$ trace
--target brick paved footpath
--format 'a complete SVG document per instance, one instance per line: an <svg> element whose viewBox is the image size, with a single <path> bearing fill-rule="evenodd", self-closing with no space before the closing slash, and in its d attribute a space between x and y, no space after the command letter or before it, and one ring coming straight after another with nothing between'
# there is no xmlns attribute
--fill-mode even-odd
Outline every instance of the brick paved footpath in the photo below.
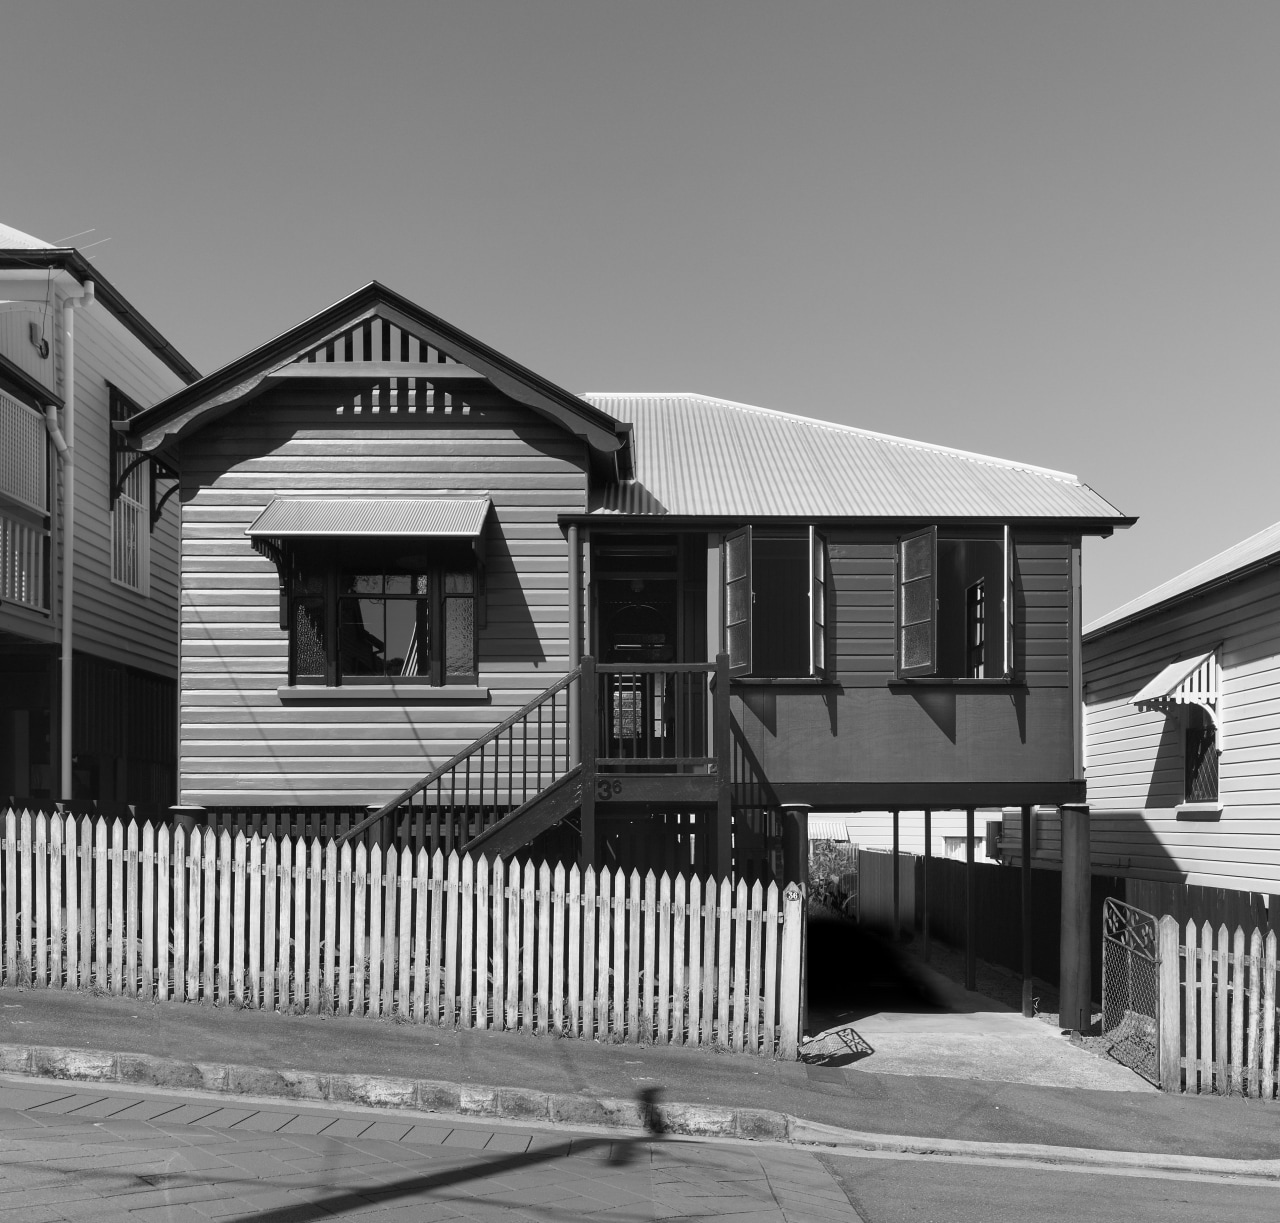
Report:
<svg viewBox="0 0 1280 1223"><path fill-rule="evenodd" d="M358 1215L375 1223L405 1220L595 1220L730 1219L738 1223L831 1223L859 1218L833 1178L809 1152L768 1144L669 1139L638 1133L588 1133L453 1120L439 1115L374 1113L331 1107L94 1087L17 1078L0 1078L0 1222L107 1221L318 1220Z"/></svg>

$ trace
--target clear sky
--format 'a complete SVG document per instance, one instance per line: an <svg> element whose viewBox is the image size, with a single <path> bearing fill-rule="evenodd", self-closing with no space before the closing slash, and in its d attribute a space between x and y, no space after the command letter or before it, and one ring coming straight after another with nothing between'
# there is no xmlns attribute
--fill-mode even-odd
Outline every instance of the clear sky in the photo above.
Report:
<svg viewBox="0 0 1280 1223"><path fill-rule="evenodd" d="M0 220L50 241L73 239L198 368L209 371L375 277L574 391L697 391L1076 472L1141 524L1085 548L1085 617L1092 618L1277 519L1280 284L1280 3L809 1L803 0L456 0L450 3L56 3L6 4L0 28Z"/></svg>

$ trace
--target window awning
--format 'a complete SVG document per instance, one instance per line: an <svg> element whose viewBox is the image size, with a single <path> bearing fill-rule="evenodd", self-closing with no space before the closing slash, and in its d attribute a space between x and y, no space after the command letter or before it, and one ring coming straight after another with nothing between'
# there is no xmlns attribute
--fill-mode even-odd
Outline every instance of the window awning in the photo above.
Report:
<svg viewBox="0 0 1280 1223"><path fill-rule="evenodd" d="M1182 660L1168 665L1129 702L1135 705L1165 701L1200 703L1218 700L1218 669L1215 652L1205 654Z"/></svg>
<svg viewBox="0 0 1280 1223"><path fill-rule="evenodd" d="M253 539L291 539L329 537L439 537L474 540L482 533L491 504L489 498L344 498L275 499L244 532Z"/></svg>
<svg viewBox="0 0 1280 1223"><path fill-rule="evenodd" d="M1216 650L1169 664L1129 701L1134 706L1168 710L1172 705L1183 704L1198 705L1206 711L1218 732L1221 747L1222 726L1220 716L1220 668Z"/></svg>

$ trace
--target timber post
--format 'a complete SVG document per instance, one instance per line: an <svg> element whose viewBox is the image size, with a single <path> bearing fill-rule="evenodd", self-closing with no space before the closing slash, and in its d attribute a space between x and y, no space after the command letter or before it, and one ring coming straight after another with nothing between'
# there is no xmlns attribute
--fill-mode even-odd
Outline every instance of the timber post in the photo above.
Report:
<svg viewBox="0 0 1280 1223"><path fill-rule="evenodd" d="M1020 810L1021 861L1020 866L1021 940L1022 994L1022 1013L1025 1018L1034 1018L1032 953L1033 949L1033 934L1031 904L1032 876L1031 871L1031 807L1025 804Z"/></svg>
<svg viewBox="0 0 1280 1223"><path fill-rule="evenodd" d="M585 654L580 661L579 686L579 707L582 712L578 720L579 740L578 750L582 769L581 779L582 795L580 810L580 870L596 867L595 801L596 797L598 747L597 735L600 722L597 694L597 677L594 657Z"/></svg>
<svg viewBox="0 0 1280 1223"><path fill-rule="evenodd" d="M927 807L924 812L924 853L921 871L921 904L922 952L924 962L928 964L930 956L929 917L929 876L931 860L932 810Z"/></svg>
<svg viewBox="0 0 1280 1223"><path fill-rule="evenodd" d="M892 812L892 866L893 870L892 893L892 938L895 943L901 939L900 888L900 812L896 808Z"/></svg>
<svg viewBox="0 0 1280 1223"><path fill-rule="evenodd" d="M1061 882L1060 1005L1060 1025L1065 1030L1087 1032L1092 1023L1090 895L1091 891L1090 814L1088 805L1064 805L1061 810L1062 877Z"/></svg>
<svg viewBox="0 0 1280 1223"><path fill-rule="evenodd" d="M966 858L965 891L966 895L965 988L970 991L976 991L976 948L977 900L975 854L975 808L969 806L966 810Z"/></svg>
<svg viewBox="0 0 1280 1223"><path fill-rule="evenodd" d="M715 758L718 780L715 836L713 842L712 874L718 879L729 879L733 873L732 850L732 781L730 715L730 661L728 653L721 653L716 656L715 665L713 705L713 753Z"/></svg>
<svg viewBox="0 0 1280 1223"><path fill-rule="evenodd" d="M803 1010L802 991L803 923L805 900L803 890L796 883L788 883L782 897L782 929L781 946L779 1040L778 1054L781 1058L795 1060L798 1055Z"/></svg>

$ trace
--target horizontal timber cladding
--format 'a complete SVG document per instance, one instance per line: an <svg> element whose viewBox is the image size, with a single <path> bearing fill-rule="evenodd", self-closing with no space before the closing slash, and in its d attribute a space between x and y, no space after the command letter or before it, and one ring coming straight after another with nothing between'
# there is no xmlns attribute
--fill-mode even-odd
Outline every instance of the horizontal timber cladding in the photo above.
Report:
<svg viewBox="0 0 1280 1223"><path fill-rule="evenodd" d="M181 801L207 805L381 802L414 782L544 690L569 669L567 543L557 515L585 510L587 480L584 444L488 388L453 395L453 409L409 414L339 411L338 396L291 389L273 392L199 433L183 445L183 556L181 756ZM278 496L404 496L413 495L487 495L493 503L485 545L486 621L478 633L479 683L490 699L422 704L371 703L285 704L277 692L287 681L287 634L279 628L276 566L253 549L243 531Z"/></svg>
<svg viewBox="0 0 1280 1223"><path fill-rule="evenodd" d="M1114 869L1133 877L1280 894L1280 641L1280 568L1272 567L1087 641L1084 651L1086 765L1092 817L1092 849L1095 869ZM1220 818L1205 821L1178 819L1184 784L1184 738L1180 714L1130 705L1131 698L1169 663L1217 649L1219 654L1223 732L1219 762Z"/></svg>
<svg viewBox="0 0 1280 1223"><path fill-rule="evenodd" d="M1071 686L1072 641L1071 553L1078 540L1064 535L1018 531L1014 535L1015 576L1014 641L1016 684L976 688L895 683L895 544L900 531L827 530L831 577L828 594L828 649L836 667L833 685L773 689L735 687L734 712L771 782L788 786L787 796L800 800L800 783L848 784L851 788L831 802L857 805L856 786L914 783L931 788L940 785L1066 783L1073 777L1073 721L1079 716ZM1034 801L1061 801L1061 793L1047 790ZM1003 801L994 789L985 801ZM885 793L878 790L874 802L884 803Z"/></svg>
<svg viewBox="0 0 1280 1223"><path fill-rule="evenodd" d="M149 536L149 581L144 591L136 591L112 580L112 542L110 414L110 382L143 408L175 392L183 383L103 309L77 310L75 326L76 397L75 440L75 518L74 649L175 678L178 667L178 509L172 498Z"/></svg>

